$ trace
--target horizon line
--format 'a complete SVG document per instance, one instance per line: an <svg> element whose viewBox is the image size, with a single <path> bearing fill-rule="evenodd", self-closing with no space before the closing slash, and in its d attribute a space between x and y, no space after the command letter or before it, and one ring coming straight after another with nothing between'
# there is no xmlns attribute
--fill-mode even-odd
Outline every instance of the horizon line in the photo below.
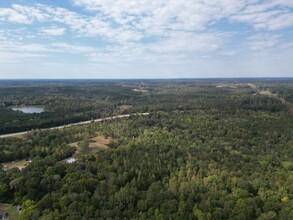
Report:
<svg viewBox="0 0 293 220"><path fill-rule="evenodd" d="M181 80L200 79L273 79L282 79L293 78L293 76L263 76L255 77L251 76L243 77L244 76L239 77L235 76L237 77L181 77L183 78L177 77L169 77L163 78L165 77L159 78L5 78L1 79L0 77L0 81L11 80L11 81L16 80Z"/></svg>

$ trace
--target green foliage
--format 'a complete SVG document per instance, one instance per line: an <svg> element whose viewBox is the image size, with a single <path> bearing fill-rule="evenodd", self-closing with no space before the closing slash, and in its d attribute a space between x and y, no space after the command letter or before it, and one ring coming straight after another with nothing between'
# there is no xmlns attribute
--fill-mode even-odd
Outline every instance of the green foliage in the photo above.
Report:
<svg viewBox="0 0 293 220"><path fill-rule="evenodd" d="M22 207L20 218L20 220L24 220L37 219L38 215L35 202L34 202L30 200L25 200L27 201L23 202Z"/></svg>
<svg viewBox="0 0 293 220"><path fill-rule="evenodd" d="M278 100L269 97L257 95L241 80L237 89L216 87L215 81L153 81L146 82L150 92L146 94L137 94L125 97L124 103L135 105L132 110L152 110L148 116L133 116L126 119L120 119L56 130L35 130L24 138L0 139L0 151L2 162L30 157L33 161L21 172L16 169L6 172L0 171L0 197L4 195L4 200L23 205L22 219L292 219L293 213L293 177L292 173L293 117ZM110 137L115 140L110 149L92 154L87 154L90 139L98 133ZM61 160L74 155L75 149L68 144L78 141L80 152L74 156L78 159L76 163L67 164ZM102 87L100 96L119 102L120 97L115 91L108 97L109 89ZM60 87L68 95L78 95L84 85L80 85L76 88ZM282 88L282 83L275 83L275 88ZM95 91L91 85L87 95Z"/></svg>
<svg viewBox="0 0 293 220"><path fill-rule="evenodd" d="M81 141L80 141L78 145L79 149L80 152L85 153L88 151L90 141L88 140L83 140Z"/></svg>

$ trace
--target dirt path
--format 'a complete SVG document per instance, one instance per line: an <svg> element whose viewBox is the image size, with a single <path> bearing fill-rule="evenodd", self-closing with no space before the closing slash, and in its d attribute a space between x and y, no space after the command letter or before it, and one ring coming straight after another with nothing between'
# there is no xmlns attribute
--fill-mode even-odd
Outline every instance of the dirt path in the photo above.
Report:
<svg viewBox="0 0 293 220"><path fill-rule="evenodd" d="M267 90L262 90L258 89L256 85L251 83L248 83L248 86L253 89L256 90L256 94L258 94L271 97L275 98L281 101L282 104L286 106L286 107L289 111L290 112L293 114L293 103L291 103L287 101L283 98L279 97L277 94L273 94L271 91Z"/></svg>
<svg viewBox="0 0 293 220"><path fill-rule="evenodd" d="M287 102L284 98L280 98L281 102L286 106L289 111L293 114L293 103Z"/></svg>
<svg viewBox="0 0 293 220"><path fill-rule="evenodd" d="M99 122L116 119L121 118L127 118L131 116L149 115L149 113L135 113L131 114L118 115L110 117L109 117L92 120L85 121L76 123L69 124L61 126L58 126L49 128L41 129L44 130L49 130L62 129L68 127L77 126L75 125L80 125L89 124L93 122ZM0 135L0 139L1 138L15 137L24 135L29 133L32 131L26 131L22 132L12 133L8 134Z"/></svg>
<svg viewBox="0 0 293 220"><path fill-rule="evenodd" d="M248 86L249 86L253 89L258 90L255 84L249 83L248 82Z"/></svg>

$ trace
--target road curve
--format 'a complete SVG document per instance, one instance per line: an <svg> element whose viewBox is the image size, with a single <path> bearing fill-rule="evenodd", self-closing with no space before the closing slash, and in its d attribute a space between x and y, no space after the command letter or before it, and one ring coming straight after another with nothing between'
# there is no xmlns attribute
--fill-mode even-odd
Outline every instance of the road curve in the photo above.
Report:
<svg viewBox="0 0 293 220"><path fill-rule="evenodd" d="M293 114L293 103L286 101L284 98L280 97L276 94L272 94L271 91L267 90L262 90L258 89L256 85L251 83L248 83L248 87L249 85L252 89L256 90L256 93L255 94L265 95L271 97L275 98L281 101L282 104L287 108L289 112Z"/></svg>
<svg viewBox="0 0 293 220"><path fill-rule="evenodd" d="M116 119L121 118L126 118L131 116L148 115L150 114L148 113L134 113L132 114L117 115L115 116L109 117L92 120L84 121L76 123L68 124L66 125L53 127L49 128L41 129L42 130L49 130L62 129L68 127L77 126L75 125L80 125L89 124L93 122L99 122ZM31 132L31 130L29 131L25 131L21 132L13 133L8 134L0 135L0 138L7 138L12 137L19 136L27 134Z"/></svg>

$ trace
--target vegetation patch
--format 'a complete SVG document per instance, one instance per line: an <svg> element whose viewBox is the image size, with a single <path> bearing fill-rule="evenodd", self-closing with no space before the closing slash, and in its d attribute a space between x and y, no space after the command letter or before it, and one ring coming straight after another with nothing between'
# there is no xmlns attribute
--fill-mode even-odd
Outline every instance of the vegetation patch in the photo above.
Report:
<svg viewBox="0 0 293 220"><path fill-rule="evenodd" d="M239 86L236 84L220 84L215 87L217 88L230 88L235 89Z"/></svg>
<svg viewBox="0 0 293 220"><path fill-rule="evenodd" d="M6 163L4 163L2 164L3 168L3 170L8 171L14 168L18 168L20 170L24 169L27 165L28 166L31 161L27 159L23 159L25 160L14 161Z"/></svg>
<svg viewBox="0 0 293 220"><path fill-rule="evenodd" d="M13 220L18 220L20 217L17 210L16 206L11 205L13 204L0 203L0 211L8 213L8 219Z"/></svg>
<svg viewBox="0 0 293 220"><path fill-rule="evenodd" d="M271 91L267 90L261 90L260 89L259 94L273 97L277 97L277 94L273 94Z"/></svg>
<svg viewBox="0 0 293 220"><path fill-rule="evenodd" d="M95 137L90 139L89 148L93 150L96 149L106 150L109 149L109 145L113 143L113 142L112 138L106 137L103 135L99 135Z"/></svg>
<svg viewBox="0 0 293 220"><path fill-rule="evenodd" d="M68 144L72 147L78 148L78 142L74 142L72 143Z"/></svg>
<svg viewBox="0 0 293 220"><path fill-rule="evenodd" d="M84 139L78 142L74 142L69 144L70 146L76 148L77 150L76 154L77 153L87 154L91 154L99 152L101 150L107 150L109 149L109 145L113 144L114 142L112 138L104 136L105 135L98 135L96 136L88 139Z"/></svg>
<svg viewBox="0 0 293 220"><path fill-rule="evenodd" d="M118 116L113 120L104 120L99 123L93 123L52 130L34 130L23 139L15 138L0 139L0 164L29 158L33 160L23 172L13 169L8 172L0 171L0 202L21 204L21 219L222 219L293 219L292 166L293 150L292 145L293 118L280 99L293 103L293 80L279 81L266 81L241 79L225 80L210 80L152 81L125 83L148 88L152 92L146 95L133 91L129 88L117 87L109 81L105 86L77 83L73 86L66 83L58 88L54 84L38 86L38 96L34 96L34 88L2 89L2 101L14 103L23 99L22 94L26 94L27 100L38 100L43 105L43 98L53 108L59 108L63 115L58 118L63 120L65 115L79 114L91 118L98 114L107 118L119 111L119 106L126 103L132 106L130 112L148 112L148 115ZM5 115L0 112L2 131L6 133L33 126L35 118L39 116L38 125L51 120L52 115L41 118L46 112L30 117L4 110ZM236 89L219 89L214 86L221 84L242 84ZM278 99L259 94L258 90L268 90L277 95ZM66 158L68 162L60 162Z"/></svg>
<svg viewBox="0 0 293 220"><path fill-rule="evenodd" d="M131 105L123 105L119 106L119 112L122 114L126 112L126 111L132 107Z"/></svg>

